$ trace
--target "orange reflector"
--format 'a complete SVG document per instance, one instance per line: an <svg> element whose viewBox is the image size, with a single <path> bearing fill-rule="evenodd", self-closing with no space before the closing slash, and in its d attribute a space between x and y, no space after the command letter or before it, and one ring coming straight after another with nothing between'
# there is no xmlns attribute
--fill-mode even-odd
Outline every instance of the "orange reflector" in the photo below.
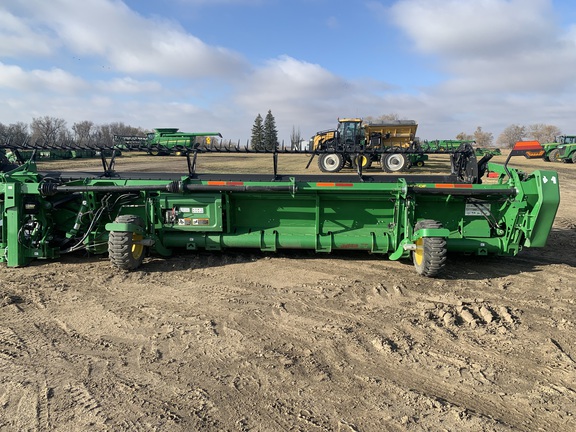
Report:
<svg viewBox="0 0 576 432"><path fill-rule="evenodd" d="M351 183L340 183L324 182L315 183L317 187L351 187L355 184Z"/></svg>
<svg viewBox="0 0 576 432"><path fill-rule="evenodd" d="M230 182L222 181L209 181L206 183L210 186L243 186L244 184L244 182L238 182L228 181Z"/></svg>
<svg viewBox="0 0 576 432"><path fill-rule="evenodd" d="M471 188L474 186L471 184L435 184L434 187L437 188Z"/></svg>

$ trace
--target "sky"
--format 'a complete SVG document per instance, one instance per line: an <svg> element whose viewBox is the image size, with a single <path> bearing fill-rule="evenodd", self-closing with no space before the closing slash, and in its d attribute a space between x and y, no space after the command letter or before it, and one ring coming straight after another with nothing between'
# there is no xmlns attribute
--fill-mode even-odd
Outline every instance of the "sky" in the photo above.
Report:
<svg viewBox="0 0 576 432"><path fill-rule="evenodd" d="M417 122L420 139L453 139L460 132L471 134L479 127L497 137L507 126L543 123L557 126L564 134L576 134L576 6L572 0L52 0L1 0L0 11L0 124L29 123L35 118L47 116L65 119L68 127L85 120L100 124L119 122L145 129L174 126L185 132L220 132L226 140L247 142L257 115L274 114L279 140L288 143L294 130L307 140L318 131L336 127L338 118L394 115Z"/></svg>

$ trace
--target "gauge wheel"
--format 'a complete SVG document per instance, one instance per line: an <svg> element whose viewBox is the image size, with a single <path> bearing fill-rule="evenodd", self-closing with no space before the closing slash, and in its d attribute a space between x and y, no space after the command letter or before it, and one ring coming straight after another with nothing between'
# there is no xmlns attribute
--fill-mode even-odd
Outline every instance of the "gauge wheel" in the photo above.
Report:
<svg viewBox="0 0 576 432"><path fill-rule="evenodd" d="M142 244L143 236L137 233L122 231L111 231L109 234L108 249L110 261L115 266L123 270L133 270L139 267L142 263L145 253L145 246ZM115 223L135 224L143 228L144 224L140 217L132 215L120 215L115 219Z"/></svg>
<svg viewBox="0 0 576 432"><path fill-rule="evenodd" d="M403 154L396 153L394 154L384 154L381 159L381 164L384 171L389 173L403 171L407 170L409 166L409 159Z"/></svg>
<svg viewBox="0 0 576 432"><path fill-rule="evenodd" d="M423 237L415 241L416 247L412 252L412 258L414 266L418 274L429 277L435 277L445 265L447 251L446 246L446 240L442 237ZM442 228L442 224L433 220L422 220L417 222L414 228L415 232L421 229L438 228Z"/></svg>
<svg viewBox="0 0 576 432"><path fill-rule="evenodd" d="M323 172L330 172L328 173L339 172L343 168L344 164L344 159L341 154L331 153L324 153L319 156L318 163L319 168Z"/></svg>

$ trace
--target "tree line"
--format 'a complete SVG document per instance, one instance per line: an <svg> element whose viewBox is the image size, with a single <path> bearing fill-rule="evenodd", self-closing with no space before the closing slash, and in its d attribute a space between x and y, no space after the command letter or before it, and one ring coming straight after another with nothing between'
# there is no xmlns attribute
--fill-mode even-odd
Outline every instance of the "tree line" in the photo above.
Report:
<svg viewBox="0 0 576 432"><path fill-rule="evenodd" d="M74 143L88 146L93 145L109 147L113 145L113 135L134 135L145 136L148 131L140 127L135 127L118 122L99 124L87 120L74 123L70 129L64 119L47 116L33 118L30 124L19 122L6 125L0 122L0 143L9 143L13 145L19 145L39 143L54 146L65 143ZM543 143L555 141L557 136L562 134L561 130L553 125L539 123L528 125L513 124L505 128L496 140L496 145L505 148L511 148L516 141L535 140ZM250 142L251 148L258 150L273 150L278 144L278 135L275 119L270 109L264 119L259 113L252 127ZM479 125L473 133L460 132L454 139L475 141L478 147L489 147L494 146L494 138L492 133L484 131ZM364 118L364 122L382 122L399 120L398 114L392 113L375 117L369 116ZM294 127L290 139L292 147L298 146L302 138L299 130Z"/></svg>
<svg viewBox="0 0 576 432"><path fill-rule="evenodd" d="M34 118L30 124L19 122L6 125L0 122L0 143L7 143L18 146L26 144L37 144L55 146L72 142L82 145L93 145L109 147L113 145L113 135L146 135L147 131L139 127L133 127L120 122L107 123L98 125L91 121L83 121L75 123L69 129L66 121L60 118L45 116Z"/></svg>
<svg viewBox="0 0 576 432"><path fill-rule="evenodd" d="M561 131L557 126L539 123L526 126L522 125L513 124L505 128L498 137L496 141L496 146L507 148L512 148L516 142L530 140L538 141L541 143L555 142L557 137L561 135ZM467 134L463 132L457 135L456 139L461 140L474 140L479 147L488 147L493 146L493 137L492 133L483 131L479 125L473 134Z"/></svg>

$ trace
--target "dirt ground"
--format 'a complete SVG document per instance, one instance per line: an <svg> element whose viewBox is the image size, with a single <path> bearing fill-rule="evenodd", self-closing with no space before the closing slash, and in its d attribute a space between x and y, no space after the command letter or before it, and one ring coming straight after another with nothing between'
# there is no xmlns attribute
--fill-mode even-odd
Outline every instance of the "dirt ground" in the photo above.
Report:
<svg viewBox="0 0 576 432"><path fill-rule="evenodd" d="M258 251L241 251L185 253L168 259L149 257L140 269L129 274L113 269L106 257L66 256L56 261L42 261L25 268L0 267L0 431L510 431L574 431L576 420L576 254L576 165L518 159L511 164L530 171L538 168L559 170L562 202L546 249L526 249L514 258L474 258L451 254L442 278L429 279L418 276L409 262L396 262L359 252L326 255L303 252L262 253ZM138 170L156 168L186 171L185 158L121 157L116 169L138 164ZM252 173L254 158L240 156L202 157L197 168L204 173L215 167ZM65 162L71 170L74 164L84 169L98 161ZM272 161L257 162L271 170ZM319 173L314 161L309 172ZM300 168L308 161L299 157Z"/></svg>

